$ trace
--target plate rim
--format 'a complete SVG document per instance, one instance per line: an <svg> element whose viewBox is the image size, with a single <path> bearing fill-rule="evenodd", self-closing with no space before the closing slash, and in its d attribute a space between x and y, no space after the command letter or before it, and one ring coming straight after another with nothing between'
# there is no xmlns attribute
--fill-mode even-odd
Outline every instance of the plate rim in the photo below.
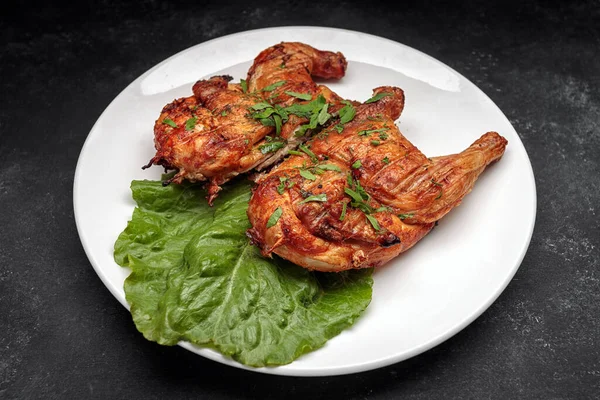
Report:
<svg viewBox="0 0 600 400"><path fill-rule="evenodd" d="M409 359L427 351L456 335L478 318L491 306L506 289L521 265L531 242L537 217L537 190L531 160L521 139L513 125L496 103L477 85L447 64L417 49L392 39L361 31L313 25L292 25L261 28L240 31L217 37L201 42L177 52L151 67L135 78L112 99L97 118L87 135L77 160L73 183L73 212L79 238L88 260L104 285L119 302L128 310L130 308L124 296L114 287L107 274L95 258L82 226L78 212L79 207L78 196L82 172L81 167L83 156L90 145L92 133L117 100L134 85L155 70L188 52L215 42L228 40L250 34L287 31L316 30L356 34L380 41L386 41L393 45L402 47L406 50L416 53L446 68L451 72L470 84L479 94L513 129L518 143L524 152L528 166L527 175L532 191L531 205L529 204L531 218L527 230L527 240L522 243L517 260L496 290L476 310L442 333L426 342L409 350L394 355L365 362L350 364L340 367L329 367L309 368L299 370L284 368L289 365L255 368L244 365L207 348L202 348L188 342L178 342L179 346L208 359L233 367L253 372L287 376L310 377L343 375L364 372L384 367Z"/></svg>

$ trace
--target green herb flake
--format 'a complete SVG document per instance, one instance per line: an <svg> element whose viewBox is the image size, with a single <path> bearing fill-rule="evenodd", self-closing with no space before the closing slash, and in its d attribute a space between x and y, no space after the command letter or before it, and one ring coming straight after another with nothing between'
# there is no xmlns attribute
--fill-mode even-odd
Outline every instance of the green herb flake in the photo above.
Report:
<svg viewBox="0 0 600 400"><path fill-rule="evenodd" d="M303 156L305 154L299 151L293 150L292 150L288 150L288 154L291 155Z"/></svg>
<svg viewBox="0 0 600 400"><path fill-rule="evenodd" d="M284 80L282 80L269 85L262 89L262 91L267 92L273 91L274 90L279 87L280 87L286 83L288 81Z"/></svg>
<svg viewBox="0 0 600 400"><path fill-rule="evenodd" d="M318 165L317 167L323 170L341 172L341 169L337 166L333 164L320 164L322 165Z"/></svg>
<svg viewBox="0 0 600 400"><path fill-rule="evenodd" d="M348 172L347 175L347 183L349 187L350 185L350 188L353 184L353 178L351 172Z"/></svg>
<svg viewBox="0 0 600 400"><path fill-rule="evenodd" d="M323 194L313 195L312 195L308 197L299 203L299 204L303 204L309 202L325 202L327 201L327 197L325 193L321 193Z"/></svg>
<svg viewBox="0 0 600 400"><path fill-rule="evenodd" d="M346 105L339 110L338 114L340 118L340 124L345 124L351 121L354 117L356 113L356 109L348 102Z"/></svg>
<svg viewBox="0 0 600 400"><path fill-rule="evenodd" d="M378 231L382 230L381 229L381 228L376 218L375 219L372 215L366 214L365 215L367 219L375 230Z"/></svg>
<svg viewBox="0 0 600 400"><path fill-rule="evenodd" d="M288 95L302 100L306 100L307 101L312 100L312 96L310 94L306 93L300 93L292 91L285 91L284 93Z"/></svg>
<svg viewBox="0 0 600 400"><path fill-rule="evenodd" d="M342 210L339 219L339 221L343 221L345 219L347 208L347 204L349 203L344 202L342 206Z"/></svg>
<svg viewBox="0 0 600 400"><path fill-rule="evenodd" d="M299 172L302 177L308 180L315 181L317 178L313 173L308 170L304 169L303 169L299 171Z"/></svg>
<svg viewBox="0 0 600 400"><path fill-rule="evenodd" d="M283 211L281 207L277 207L275 210L268 219L266 227L269 228L273 227L277 223L281 216L283 212Z"/></svg>
<svg viewBox="0 0 600 400"><path fill-rule="evenodd" d="M376 146L380 145L380 141L376 140L371 140L371 142L370 143L375 146Z"/></svg>
<svg viewBox="0 0 600 400"><path fill-rule="evenodd" d="M257 103L250 107L252 109L257 111L260 110L271 108L273 108L273 107L270 103L263 101L258 103Z"/></svg>
<svg viewBox="0 0 600 400"><path fill-rule="evenodd" d="M329 104L327 102L320 111L318 115L317 120L318 124L323 125L328 121L331 116L330 112L329 114L328 112L328 108Z"/></svg>
<svg viewBox="0 0 600 400"><path fill-rule="evenodd" d="M351 189L346 187L347 188L344 188L345 193L351 197L354 201L359 203L364 201L361 195L357 192Z"/></svg>
<svg viewBox="0 0 600 400"><path fill-rule="evenodd" d="M247 81L244 79L240 79L240 85L242 89L243 93L247 93L248 89L247 85Z"/></svg>
<svg viewBox="0 0 600 400"><path fill-rule="evenodd" d="M317 156L306 146L302 144L302 145L299 146L300 151L301 150L309 156L314 163L316 163L318 160Z"/></svg>
<svg viewBox="0 0 600 400"><path fill-rule="evenodd" d="M390 162L389 158L387 157L389 156L385 156L382 160L383 163L385 164L389 164Z"/></svg>
<svg viewBox="0 0 600 400"><path fill-rule="evenodd" d="M228 112L225 110L224 109L221 113L221 117L222 116L224 117L228 115Z"/></svg>
<svg viewBox="0 0 600 400"><path fill-rule="evenodd" d="M163 119L162 123L170 126L174 128L177 128L178 126L173 120L169 118L164 118L166 119Z"/></svg>
<svg viewBox="0 0 600 400"><path fill-rule="evenodd" d="M277 192L282 196L285 190L285 185L288 180L288 178L286 177L279 177L280 183L277 187Z"/></svg>
<svg viewBox="0 0 600 400"><path fill-rule="evenodd" d="M335 129L336 129L338 133L342 133L344 129L343 125L339 124L337 124L336 126L335 124Z"/></svg>
<svg viewBox="0 0 600 400"><path fill-rule="evenodd" d="M404 214L398 214L398 218L402 220L409 218L411 218L415 215L412 213L408 213Z"/></svg>
<svg viewBox="0 0 600 400"><path fill-rule="evenodd" d="M381 128L366 130L362 130L357 132L358 135L361 136L369 136L374 133L382 133L390 129L386 127Z"/></svg>
<svg viewBox="0 0 600 400"><path fill-rule="evenodd" d="M285 143L282 141L267 141L269 142L259 146L259 149L263 155L269 153L274 152L284 147L285 147Z"/></svg>
<svg viewBox="0 0 600 400"><path fill-rule="evenodd" d="M282 123L282 119L280 115L276 114L275 113L272 117L274 121L276 130L276 134L279 135L281 134Z"/></svg>
<svg viewBox="0 0 600 400"><path fill-rule="evenodd" d="M362 167L362 163L361 160L356 160L352 165L351 167L354 169L358 169Z"/></svg>
<svg viewBox="0 0 600 400"><path fill-rule="evenodd" d="M383 93L379 93L365 101L364 104L368 104L371 103L376 102L385 97L392 96L394 95L392 93L382 92Z"/></svg>
<svg viewBox="0 0 600 400"><path fill-rule="evenodd" d="M196 124L198 118L196 117L192 117L185 122L185 130L188 131L192 131L194 128Z"/></svg>
<svg viewBox="0 0 600 400"><path fill-rule="evenodd" d="M437 182L433 179L431 179L431 182L436 186L440 188L440 191L438 195L434 200L437 200L441 198L443 194L444 190L443 189L443 185L441 183Z"/></svg>

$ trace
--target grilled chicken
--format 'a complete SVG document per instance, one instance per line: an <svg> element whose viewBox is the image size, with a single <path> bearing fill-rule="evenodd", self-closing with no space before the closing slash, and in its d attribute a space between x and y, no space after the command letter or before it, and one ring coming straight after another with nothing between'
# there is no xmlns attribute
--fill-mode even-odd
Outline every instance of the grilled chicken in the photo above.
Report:
<svg viewBox="0 0 600 400"><path fill-rule="evenodd" d="M208 181L208 200L211 205L220 189L220 185L237 175L255 169L261 170L277 161L308 137L310 129L303 135L296 135L298 128L309 121L297 115L290 115L281 128L266 125L264 120L252 118L252 107L262 103L284 107L322 96L326 103L340 104L342 99L326 87L315 84L311 76L338 79L344 76L347 63L343 54L317 50L302 43L281 43L261 52L248 72L247 89L238 84L229 83L232 78L228 76L217 76L197 82L193 87L194 96L178 99L164 107L154 126L156 154L144 168L154 165L161 165L167 169L174 169L178 172L166 183L180 183L185 179L191 181ZM276 137L280 146L266 146Z"/></svg>
<svg viewBox="0 0 600 400"><path fill-rule="evenodd" d="M248 214L252 227L247 234L265 255L275 253L310 270L335 271L381 265L411 247L431 230L437 221L459 204L464 196L471 191L477 178L489 164L500 159L508 142L496 132L488 132L461 153L429 159L403 136L394 123L404 108L404 95L401 89L393 87L381 87L374 90L374 96L368 103L358 106L353 120L344 124L332 124L303 146L303 152L291 156L260 179L249 203Z"/></svg>

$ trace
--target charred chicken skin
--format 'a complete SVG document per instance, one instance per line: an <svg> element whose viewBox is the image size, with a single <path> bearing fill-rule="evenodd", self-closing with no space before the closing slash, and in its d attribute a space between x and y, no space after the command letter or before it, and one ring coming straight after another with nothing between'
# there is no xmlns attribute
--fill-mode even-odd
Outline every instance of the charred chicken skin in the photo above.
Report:
<svg viewBox="0 0 600 400"><path fill-rule="evenodd" d="M496 132L487 132L461 153L429 159L400 133L394 122L398 118L404 107L404 92L396 87L381 87L374 90L374 97L364 104L357 106L354 118L343 125L333 123L301 147L302 152L297 152L259 179L249 204L248 214L252 227L247 234L265 255L275 253L310 270L337 271L381 265L411 247L431 230L437 221L459 204L464 196L471 191L477 178L489 164L500 159L508 142Z"/></svg>
<svg viewBox="0 0 600 400"><path fill-rule="evenodd" d="M337 104L343 100L326 87L315 84L311 76L338 79L344 76L347 63L342 54L318 50L302 43L281 43L259 53L248 73L247 88L229 83L232 78L228 76L217 76L197 82L193 87L194 96L178 99L164 107L154 126L156 154L144 168L154 164L178 171L167 183L180 183L184 180L195 181L208 181L208 199L211 204L220 189L220 185L237 175L255 169L262 169L276 162L292 148L303 142L310 132L300 136L296 135L298 127L307 123L306 118L291 114L283 126L265 125L265 119L256 119L251 112L256 104L263 103L284 107L320 96L328 103ZM275 135L279 138L279 149L268 145Z"/></svg>

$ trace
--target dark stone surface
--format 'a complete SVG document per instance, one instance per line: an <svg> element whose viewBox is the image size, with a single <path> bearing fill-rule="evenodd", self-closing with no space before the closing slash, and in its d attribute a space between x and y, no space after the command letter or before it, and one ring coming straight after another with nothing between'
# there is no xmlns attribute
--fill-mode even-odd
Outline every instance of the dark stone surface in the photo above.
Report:
<svg viewBox="0 0 600 400"><path fill-rule="evenodd" d="M600 195L600 5L597 0L576 2L504 2L493 5L486 1L389 5L377 0L362 3L290 1L233 4L224 0L210 4L172 4L157 1L76 3L68 5L22 2L2 6L0 25L0 160L0 330L0 398L282 398L444 398L600 398L600 226L597 212ZM280 25L320 25L363 31L395 40L420 50L449 65L480 86L506 114L522 138L532 162L537 183L538 215L532 243L518 273L503 294L481 317L457 335L428 352L396 365L355 375L314 379L271 376L247 372L207 360L178 347L166 348L147 341L135 330L128 312L109 293L91 267L80 245L73 217L72 184L78 154L90 128L110 101L137 76L172 54L209 39L243 30Z"/></svg>

